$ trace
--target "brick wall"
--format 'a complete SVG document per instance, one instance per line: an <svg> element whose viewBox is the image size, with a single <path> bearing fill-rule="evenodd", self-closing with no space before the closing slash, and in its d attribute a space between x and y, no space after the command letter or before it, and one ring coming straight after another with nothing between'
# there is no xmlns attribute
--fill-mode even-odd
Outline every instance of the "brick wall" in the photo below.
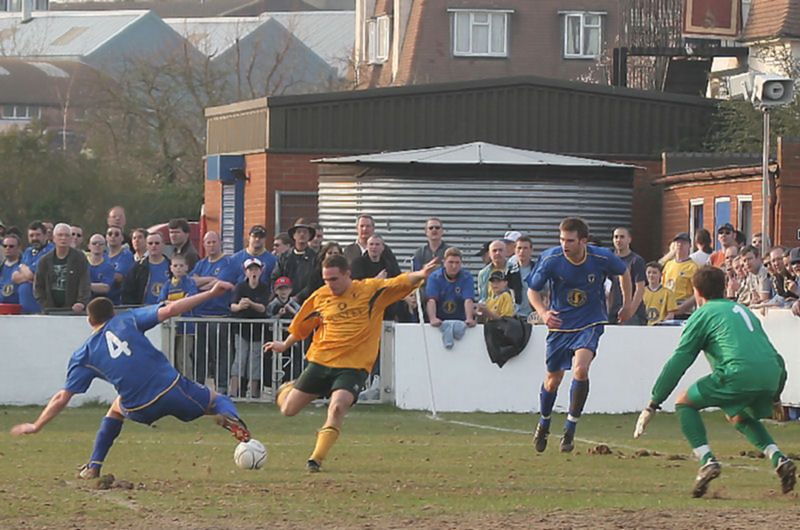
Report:
<svg viewBox="0 0 800 530"><path fill-rule="evenodd" d="M777 243L789 247L795 247L800 246L800 240L798 240L798 229L800 229L800 139L778 138L778 153L779 175L776 181L775 203L776 207L775 226L775 238Z"/></svg>
<svg viewBox="0 0 800 530"><path fill-rule="evenodd" d="M605 10L602 32L606 40L604 47L606 56L610 57L618 29L618 16L619 2L615 0L575 0L567 5L561 0L496 0L488 4L467 0L428 0L413 3L398 62L398 77L393 84L402 85L524 75L535 75L572 80L584 78L605 84L607 68L594 59L566 59L562 58L563 36L563 17L558 14L559 8ZM508 47L508 58L453 57L450 15L447 8L469 8L487 7L499 9L506 8L515 10L510 17ZM389 67L387 62L384 66L367 67L360 88L390 84Z"/></svg>
<svg viewBox="0 0 800 530"><path fill-rule="evenodd" d="M742 177L706 182L677 184L666 188L663 193L662 238L662 251L666 250L672 238L679 232L690 232L690 200L702 198L704 208L703 227L712 233L712 237L716 237L714 233L715 220L714 215L715 198L729 197L731 209L730 219L732 224L737 225L737 220L739 216L737 195L752 195L752 213L751 224L754 232L761 232L761 177Z"/></svg>

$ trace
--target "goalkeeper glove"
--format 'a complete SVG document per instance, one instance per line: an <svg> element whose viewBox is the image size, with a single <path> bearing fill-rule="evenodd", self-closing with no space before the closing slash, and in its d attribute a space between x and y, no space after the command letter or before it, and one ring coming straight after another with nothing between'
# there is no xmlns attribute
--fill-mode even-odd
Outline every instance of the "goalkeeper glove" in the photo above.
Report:
<svg viewBox="0 0 800 530"><path fill-rule="evenodd" d="M656 414L656 410L660 408L658 405L651 401L649 404L640 414L637 421L634 432L634 438L639 438L643 434L645 430L647 425L654 416Z"/></svg>

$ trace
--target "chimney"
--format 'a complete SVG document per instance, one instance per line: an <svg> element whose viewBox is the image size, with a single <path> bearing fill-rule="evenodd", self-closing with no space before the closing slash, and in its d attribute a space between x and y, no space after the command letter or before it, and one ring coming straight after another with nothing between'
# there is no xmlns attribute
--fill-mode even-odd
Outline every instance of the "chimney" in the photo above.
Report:
<svg viewBox="0 0 800 530"><path fill-rule="evenodd" d="M21 4L21 23L26 23L31 21L33 17L32 16L32 5L33 0L22 0Z"/></svg>

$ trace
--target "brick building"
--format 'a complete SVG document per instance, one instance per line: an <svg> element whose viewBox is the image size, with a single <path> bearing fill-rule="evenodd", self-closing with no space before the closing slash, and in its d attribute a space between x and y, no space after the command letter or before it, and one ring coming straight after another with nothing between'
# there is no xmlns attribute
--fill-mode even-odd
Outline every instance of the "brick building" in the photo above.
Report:
<svg viewBox="0 0 800 530"><path fill-rule="evenodd" d="M311 161L330 157L463 144L478 141L509 147L625 163L644 168L634 171L630 219L637 252L649 258L660 254L660 190L650 183L662 175L661 152L697 146L704 135L715 103L707 99L527 76L522 77L400 87L391 87L345 92L263 98L207 109L207 171L205 185L205 215L208 229L221 231L226 252L241 248L248 226L265 223L270 234L286 230L297 217L317 220L318 167ZM471 217L480 218L480 212L470 212Z"/></svg>
<svg viewBox="0 0 800 530"><path fill-rule="evenodd" d="M743 166L689 171L667 175L656 180L655 184L663 187L663 222L661 232L662 241L669 241L677 232L691 232L699 228L705 228L714 234L719 226L728 222L744 233L748 241L753 233L762 232L762 165ZM800 139L780 138L777 147L777 159L770 164L770 202L768 209L769 232L774 243L791 247L800 246L800 207Z"/></svg>

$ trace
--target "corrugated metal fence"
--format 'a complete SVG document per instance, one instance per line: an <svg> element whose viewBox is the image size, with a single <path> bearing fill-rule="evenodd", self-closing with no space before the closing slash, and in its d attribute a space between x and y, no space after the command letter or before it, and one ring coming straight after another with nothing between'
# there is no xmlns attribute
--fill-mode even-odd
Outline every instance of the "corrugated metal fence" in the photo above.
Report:
<svg viewBox="0 0 800 530"><path fill-rule="evenodd" d="M410 269L410 257L416 248L426 243L424 228L426 219L433 216L441 218L446 230L444 238L447 243L458 247L465 253L464 266L474 274L484 265L475 254L485 242L502 237L507 230L517 230L532 237L535 257L544 249L558 244L558 225L562 218L572 215L582 216L589 222L592 233L598 235L608 246L613 227L630 224L632 201L630 179L598 179L526 180L396 178L386 177L357 179L340 177L321 176L319 186L320 223L325 227L325 239L347 245L355 240L356 216L361 213L371 214L376 220L376 232L383 236L397 257L403 270Z"/></svg>

